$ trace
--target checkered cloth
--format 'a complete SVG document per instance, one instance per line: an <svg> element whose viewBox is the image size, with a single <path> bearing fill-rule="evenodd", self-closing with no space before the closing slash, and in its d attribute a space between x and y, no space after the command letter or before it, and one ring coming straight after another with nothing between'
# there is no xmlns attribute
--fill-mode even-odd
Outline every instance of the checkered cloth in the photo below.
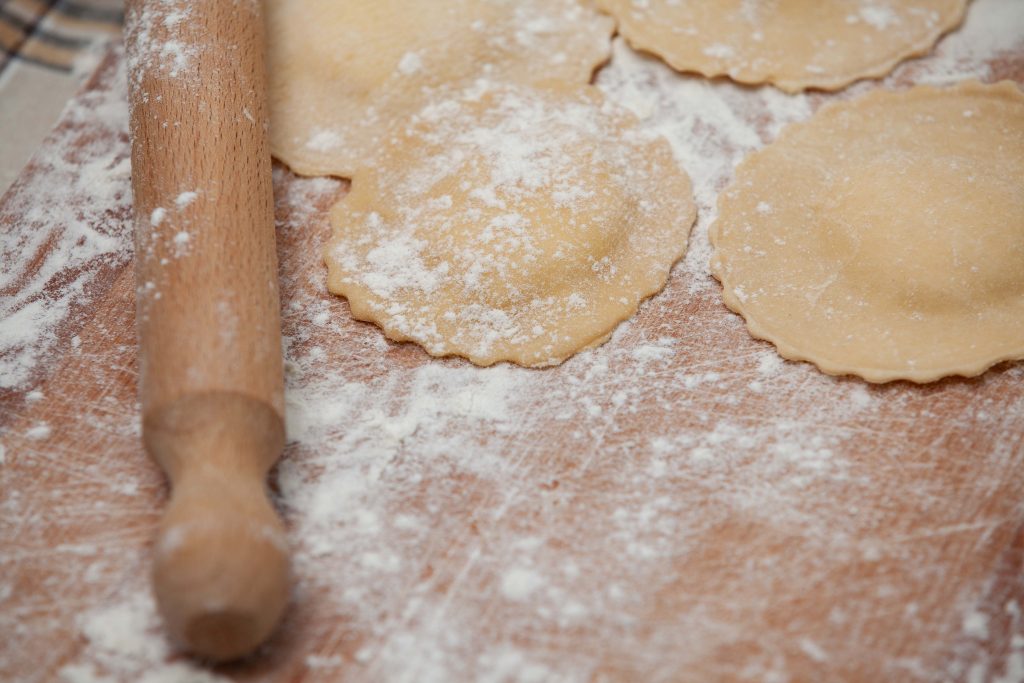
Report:
<svg viewBox="0 0 1024 683"><path fill-rule="evenodd" d="M64 105L92 70L110 42L118 40L124 12L123 0L0 0L0 136L0 195L9 186L57 119Z"/></svg>

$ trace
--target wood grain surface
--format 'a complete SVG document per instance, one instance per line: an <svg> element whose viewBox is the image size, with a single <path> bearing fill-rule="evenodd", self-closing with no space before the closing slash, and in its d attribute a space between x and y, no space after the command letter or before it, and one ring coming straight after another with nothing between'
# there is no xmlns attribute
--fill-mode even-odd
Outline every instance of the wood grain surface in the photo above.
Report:
<svg viewBox="0 0 1024 683"><path fill-rule="evenodd" d="M124 95L118 53L109 58L31 166L0 204L0 227L6 233L53 230L19 274L20 289L29 288L64 227L34 220L36 202L78 202L117 242L105 257L48 280L39 297L57 297L82 271L90 274L50 339L43 340L25 381L0 393L0 633L0 680L470 681L1024 681L1024 366L1006 363L977 379L873 386L855 379L826 377L806 364L783 363L725 307L701 260L701 230L667 287L606 345L550 370L476 369L461 360L433 360L415 346L387 343L375 327L350 320L346 303L326 293L320 251L329 233L325 211L346 191L343 181L301 179L278 167L274 175L289 414L289 444L275 474L276 500L292 535L297 586L283 626L256 658L203 673L166 644L149 595L146 570L167 487L139 444L133 272L126 251L131 219L124 193L51 192L55 158L84 165L101 157L114 169L128 154L127 137L114 126L89 123ZM1024 79L1023 44L962 68L986 79ZM736 108L764 145L778 128L764 109ZM899 88L930 73L927 59L945 59L942 45L936 55L902 67L886 84ZM723 102L782 97L716 82ZM651 61L637 68L644 82L679 78ZM715 148L724 158L722 176L746 151L726 142ZM984 27L984 12L1006 3L978 0L967 23ZM713 124L702 123L690 132L711 146L717 137ZM702 204L702 231L712 209Z"/></svg>

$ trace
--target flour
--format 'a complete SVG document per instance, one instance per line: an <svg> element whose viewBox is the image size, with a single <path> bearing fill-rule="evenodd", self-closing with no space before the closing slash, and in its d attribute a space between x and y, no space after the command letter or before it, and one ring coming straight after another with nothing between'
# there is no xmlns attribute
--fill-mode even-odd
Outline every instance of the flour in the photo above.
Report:
<svg viewBox="0 0 1024 683"><path fill-rule="evenodd" d="M880 31L887 29L891 25L895 25L901 23L899 16L889 7L870 5L866 5L859 8L859 13L856 17ZM850 21L850 17L847 17L847 23L855 23Z"/></svg>
<svg viewBox="0 0 1024 683"><path fill-rule="evenodd" d="M801 638L799 641L799 646L809 657L818 662L827 662L829 658L827 653L810 638Z"/></svg>
<svg viewBox="0 0 1024 683"><path fill-rule="evenodd" d="M993 679L993 683L1024 683L1024 653L1018 652L1013 652L1008 656L1005 666L1005 674L997 677Z"/></svg>
<svg viewBox="0 0 1024 683"><path fill-rule="evenodd" d="M983 613L979 612L971 612L964 618L963 625L963 632L970 637L982 640L987 639L989 635L988 620L987 616Z"/></svg>
<svg viewBox="0 0 1024 683"><path fill-rule="evenodd" d="M52 434L52 428L46 423L40 423L28 429L25 433L26 437L33 440L44 440L49 438Z"/></svg>
<svg viewBox="0 0 1024 683"><path fill-rule="evenodd" d="M181 210L187 207L197 199L198 195L198 191L184 191L177 196L175 200L175 205L178 210Z"/></svg>
<svg viewBox="0 0 1024 683"><path fill-rule="evenodd" d="M226 683L229 679L215 675L193 663L182 661L165 661L172 650L162 635L161 627L152 598L147 593L136 593L128 599L88 613L80 619L79 630L88 641L92 657L91 662L67 664L59 672L59 679L65 683L114 683L125 680L129 677L142 683Z"/></svg>
<svg viewBox="0 0 1024 683"><path fill-rule="evenodd" d="M176 248L179 256L187 247L191 240L191 235L186 231L180 231L174 235L173 240L174 245Z"/></svg>
<svg viewBox="0 0 1024 683"><path fill-rule="evenodd" d="M81 313L77 303L103 273L128 261L131 251L131 227L127 218L131 200L126 98L123 68L104 74L105 88L82 94L69 103L62 117L71 124L53 133L31 162L36 172L9 189L0 217L9 227L0 232L0 290L7 292L0 300L0 389L24 387L38 371L41 359L58 357L52 351L61 341L60 331L71 315Z"/></svg>
<svg viewBox="0 0 1024 683"><path fill-rule="evenodd" d="M328 152L341 146L343 142L343 138L338 132L328 129L319 129L313 131L305 145L309 149L321 152Z"/></svg>
<svg viewBox="0 0 1024 683"><path fill-rule="evenodd" d="M423 62L422 58L418 53L412 52L406 52L398 63L398 71L403 75L410 76L422 70L423 68Z"/></svg>
<svg viewBox="0 0 1024 683"><path fill-rule="evenodd" d="M545 580L536 573L528 569L518 567L507 570L502 578L501 585L502 594L511 601L522 601L528 599L533 592L546 584Z"/></svg>
<svg viewBox="0 0 1024 683"><path fill-rule="evenodd" d="M688 257L677 266L666 291L648 303L604 345L544 372L503 365L481 369L457 360L430 359L413 347L387 342L375 327L352 321L346 303L326 294L320 255L328 231L323 215L345 185L329 178L299 179L275 169L280 225L289 443L276 472L276 502L287 517L294 551L295 601L287 625L294 639L274 639L263 662L289 661L296 677L402 682L656 680L735 678L754 681L816 680L812 673L868 670L877 680L1024 683L1024 628L1018 603L995 595L969 570L992 536L1019 520L1019 508L999 506L1024 468L1019 365L973 380L918 389L828 378L802 363L783 362L770 346L750 340L739 319L722 308L707 266L706 227L736 161L774 138L783 124L809 116L818 99L680 76L619 44L597 83L609 97L638 111L648 132L665 134L693 180L702 212ZM73 304L100 300L88 291L108 267L126 265L131 242L123 86L81 99L68 111L108 138L84 150L86 183L68 150L83 139L64 132L42 158L48 170L11 195L32 221L0 233L6 267L0 276L22 299L1 302L0 340L21 339L22 346L3 346L0 377L27 392L70 347L83 315ZM145 572L152 521L138 525L141 505L158 499L155 472L125 458L119 469L102 459L81 480L120 471L108 494L84 502L65 492L77 514L94 515L115 532L97 537L98 556L65 551L74 567L74 611L81 611L72 638L44 617L0 609L2 631L18 635L22 622L52 638L65 683L217 681L218 677L177 657L156 616ZM934 56L902 68L890 83L979 71L991 45L1013 45L1023 25L1016 0L976 0L965 28L942 43ZM139 458L135 398L122 376L133 357L113 351L97 360L118 400L100 404L108 418L93 435L120 435L115 452ZM75 461L21 432L4 432L5 476L24 459L58 458L55 468ZM36 512L13 496L5 499L2 518L28 524ZM46 283L82 266L87 278L69 294ZM514 178L527 155L518 147L496 177ZM941 431L921 434L921 414L944 415ZM902 637L880 640L871 627L884 618ZM30 263L51 238L56 245L40 271ZM30 396L38 407L61 397L48 388ZM807 620L783 618L794 605L809 610ZM17 592L0 578L0 607ZM149 474L142 490L124 472ZM987 448L966 452L982 434ZM728 653L709 666L708 653Z"/></svg>
<svg viewBox="0 0 1024 683"><path fill-rule="evenodd" d="M172 0L157 0L138 7L138 11L128 12L126 16L125 34L126 42L131 43L129 70L135 80L132 85L141 88L143 74L148 72L153 76L161 76L175 79L186 78L195 78L194 67L199 47L184 42L173 37L180 24L189 20L191 10Z"/></svg>
<svg viewBox="0 0 1024 683"><path fill-rule="evenodd" d="M125 657L145 659L154 659L165 654L166 649L160 639L151 636L154 612L153 605L145 600L140 599L111 606L103 610L88 615L82 620L81 629L86 638L100 651Z"/></svg>

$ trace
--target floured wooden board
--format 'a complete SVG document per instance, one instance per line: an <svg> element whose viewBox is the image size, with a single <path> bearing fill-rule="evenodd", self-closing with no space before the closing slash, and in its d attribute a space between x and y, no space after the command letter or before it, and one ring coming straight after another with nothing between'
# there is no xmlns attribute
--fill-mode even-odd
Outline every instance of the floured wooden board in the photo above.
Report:
<svg viewBox="0 0 1024 683"><path fill-rule="evenodd" d="M722 305L718 286L707 273L707 232L716 196L743 155L773 139L785 123L806 118L826 98L852 96L877 84L861 84L836 96L798 96L681 76L619 44L598 85L667 135L692 178L702 212L687 255L666 288L607 344L553 369L477 368L459 360L433 360L415 346L390 344L374 326L351 321L346 303L326 293L319 249L329 235L325 212L345 188L338 182L276 173L291 437L273 482L295 547L295 597L286 623L258 658L204 674L164 642L148 590L148 549L166 493L162 478L138 445L126 120L121 59L113 55L0 206L0 463L0 680L37 681L901 681L1024 682L1024 365L1003 365L975 380L877 386L824 376L808 365L783 362ZM977 0L963 28L941 42L935 54L900 67L885 86L952 82L968 77L1024 80L1024 6L1016 0Z"/></svg>

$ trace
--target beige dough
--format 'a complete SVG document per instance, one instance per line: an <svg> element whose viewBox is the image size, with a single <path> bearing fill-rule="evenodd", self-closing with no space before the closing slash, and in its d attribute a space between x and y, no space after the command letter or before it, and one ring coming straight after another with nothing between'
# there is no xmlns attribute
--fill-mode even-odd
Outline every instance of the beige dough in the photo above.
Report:
<svg viewBox="0 0 1024 683"><path fill-rule="evenodd" d="M1024 358L1024 95L1009 81L990 87L972 81L944 91L925 86L902 92L875 91L854 101L825 106L810 121L788 127L775 143L747 158L738 168L735 181L720 198L718 219L709 232L713 246L712 271L721 280L726 305L745 317L752 335L773 342L785 358L811 361L830 374L855 374L875 383L903 378L922 383L950 375L975 376L999 361Z"/></svg>
<svg viewBox="0 0 1024 683"><path fill-rule="evenodd" d="M544 79L586 84L597 67L608 59L614 22L580 0L280 0L267 0L272 153L299 174L351 176L358 164L368 159L382 131L393 121L401 121L427 105L435 88L482 79L532 84Z"/></svg>
<svg viewBox="0 0 1024 683"><path fill-rule="evenodd" d="M882 77L904 59L926 53L942 34L960 24L967 0L760 0L597 0L598 5L618 18L621 32L634 47L657 54L677 70L700 73L708 77L726 76L743 83L771 83L790 93L809 88L837 90L860 78Z"/></svg>
<svg viewBox="0 0 1024 683"><path fill-rule="evenodd" d="M348 298L354 317L379 324L392 340L413 340L433 355L461 355L482 366L506 360L529 366L555 365L577 351L604 342L618 323L635 313L640 301L662 289L672 265L683 255L696 211L688 176L679 169L666 140L639 132L632 114L605 101L594 87L550 84L546 89L479 83L467 92L426 109L385 137L377 162L357 169L350 194L331 211L335 234L326 251L329 290Z"/></svg>

